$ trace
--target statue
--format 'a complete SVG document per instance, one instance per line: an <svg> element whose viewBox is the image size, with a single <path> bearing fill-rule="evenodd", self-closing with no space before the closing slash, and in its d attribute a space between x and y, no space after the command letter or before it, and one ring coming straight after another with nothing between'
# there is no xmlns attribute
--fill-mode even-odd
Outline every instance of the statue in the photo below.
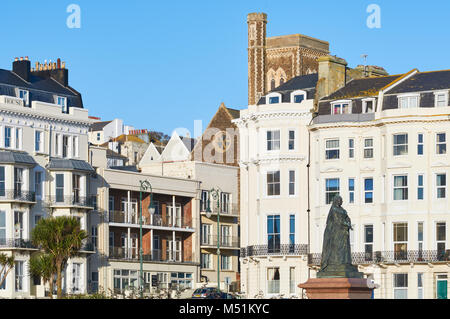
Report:
<svg viewBox="0 0 450 319"><path fill-rule="evenodd" d="M317 278L328 278L332 277L351 278L363 278L363 273L359 272L357 266L352 265L349 232L352 228L351 225L351 221L345 209L341 208L343 200L341 196L336 195L333 200L327 219L324 235L321 264L321 269L317 274Z"/></svg>

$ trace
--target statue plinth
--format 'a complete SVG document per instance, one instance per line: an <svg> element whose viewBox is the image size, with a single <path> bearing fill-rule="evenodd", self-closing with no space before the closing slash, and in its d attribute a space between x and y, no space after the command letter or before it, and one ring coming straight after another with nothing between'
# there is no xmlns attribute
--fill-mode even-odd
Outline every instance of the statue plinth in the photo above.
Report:
<svg viewBox="0 0 450 319"><path fill-rule="evenodd" d="M306 289L306 294L309 299L371 299L372 293L374 287L369 287L367 279L361 278L335 278L327 277L325 278L311 278L306 282L297 286L300 288Z"/></svg>
<svg viewBox="0 0 450 319"><path fill-rule="evenodd" d="M363 273L358 271L358 267L354 265L350 264L341 265L343 264L339 265L331 265L327 266L326 270L324 270L318 271L316 277L319 278L363 278Z"/></svg>

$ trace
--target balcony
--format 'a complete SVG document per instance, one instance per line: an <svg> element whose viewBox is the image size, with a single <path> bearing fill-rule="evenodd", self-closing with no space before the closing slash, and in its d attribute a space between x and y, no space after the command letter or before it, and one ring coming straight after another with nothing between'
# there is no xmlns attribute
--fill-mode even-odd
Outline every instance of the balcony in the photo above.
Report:
<svg viewBox="0 0 450 319"><path fill-rule="evenodd" d="M399 264L422 263L429 263L446 262L450 261L450 250L445 251L429 250L410 250L406 251L377 251L372 253L360 252L352 252L352 264L356 265L385 264ZM321 265L321 253L308 254L308 265Z"/></svg>
<svg viewBox="0 0 450 319"><path fill-rule="evenodd" d="M192 220L186 218L176 217L174 221L172 216L165 215L155 214L151 216L143 216L142 221L143 226L154 226L176 228L192 228ZM119 223L133 225L140 225L140 214L134 212L130 214L126 212L122 211L109 211L109 223Z"/></svg>
<svg viewBox="0 0 450 319"><path fill-rule="evenodd" d="M0 238L0 249L32 249L37 250L38 248L29 240L24 239L20 238Z"/></svg>
<svg viewBox="0 0 450 319"><path fill-rule="evenodd" d="M96 196L84 196L70 195L68 196L47 196L45 199L45 203L47 206L54 207L81 207L85 208L94 209Z"/></svg>
<svg viewBox="0 0 450 319"><path fill-rule="evenodd" d="M239 216L239 205L237 204L229 204L222 207L217 208L217 204L211 203L210 206L212 216L213 215L217 215L218 210L220 210L220 217L224 216L237 217ZM206 215L207 207L207 203L206 203L202 201L200 203L200 210L201 214Z"/></svg>
<svg viewBox="0 0 450 319"><path fill-rule="evenodd" d="M269 245L254 245L242 248L240 255L242 257L259 256L276 255L282 256L293 255L304 255L308 254L308 244L281 244L278 246L269 247Z"/></svg>
<svg viewBox="0 0 450 319"><path fill-rule="evenodd" d="M182 256L181 251L166 251L165 254L162 250L158 249L153 249L150 254L143 254L143 262L173 263L197 264L192 256ZM140 262L139 253L139 248L110 247L109 250L109 258L119 260Z"/></svg>
<svg viewBox="0 0 450 319"><path fill-rule="evenodd" d="M224 236L219 239L220 248L234 248L239 249L240 245L239 237L233 236ZM202 238L201 242L201 246L206 246L216 248L217 246L217 234L215 235L209 235Z"/></svg>
<svg viewBox="0 0 450 319"><path fill-rule="evenodd" d="M32 203L36 202L36 199L35 192L30 191L18 190L0 190L0 201L11 201L28 202Z"/></svg>

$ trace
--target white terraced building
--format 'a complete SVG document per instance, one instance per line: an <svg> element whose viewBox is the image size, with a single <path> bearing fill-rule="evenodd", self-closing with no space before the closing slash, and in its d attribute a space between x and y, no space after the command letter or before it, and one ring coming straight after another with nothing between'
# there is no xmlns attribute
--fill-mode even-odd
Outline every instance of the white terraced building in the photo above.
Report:
<svg viewBox="0 0 450 319"><path fill-rule="evenodd" d="M343 197L343 206L348 212L353 224L351 239L353 262L380 287L374 291L374 298L433 298L448 299L448 278L450 271L449 246L450 204L448 186L450 156L447 146L450 133L450 109L449 105L450 71L421 72L415 69L405 74L355 80L319 101L318 114L310 127L312 151L311 168L311 244L310 267L316 268L320 263L323 233L332 197L338 193Z"/></svg>
<svg viewBox="0 0 450 319"><path fill-rule="evenodd" d="M46 289L39 278L29 277L28 267L30 256L38 250L31 243L31 231L40 219L50 215L59 216L74 216L79 218L83 229L88 230L88 215L95 205L95 201L89 189L88 176L94 171L87 162L88 156L87 131L92 121L88 117L88 112L83 106L80 94L68 85L68 71L60 62L53 64L37 64L35 69L31 71L30 62L27 58L14 61L12 71L0 69L0 252L15 256L15 264L0 289L0 297L13 298L43 297ZM85 246L79 256L70 259L63 275L63 290L68 293L85 293L87 288L87 258L91 253L91 247Z"/></svg>

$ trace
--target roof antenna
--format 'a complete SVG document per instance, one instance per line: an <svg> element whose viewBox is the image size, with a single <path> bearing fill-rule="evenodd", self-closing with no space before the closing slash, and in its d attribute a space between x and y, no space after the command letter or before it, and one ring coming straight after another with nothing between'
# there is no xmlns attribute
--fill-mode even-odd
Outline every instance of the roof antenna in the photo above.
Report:
<svg viewBox="0 0 450 319"><path fill-rule="evenodd" d="M364 77L367 77L368 76L367 72L368 74L367 69L367 59L368 55L366 54L362 54L361 57L362 58L364 59Z"/></svg>

